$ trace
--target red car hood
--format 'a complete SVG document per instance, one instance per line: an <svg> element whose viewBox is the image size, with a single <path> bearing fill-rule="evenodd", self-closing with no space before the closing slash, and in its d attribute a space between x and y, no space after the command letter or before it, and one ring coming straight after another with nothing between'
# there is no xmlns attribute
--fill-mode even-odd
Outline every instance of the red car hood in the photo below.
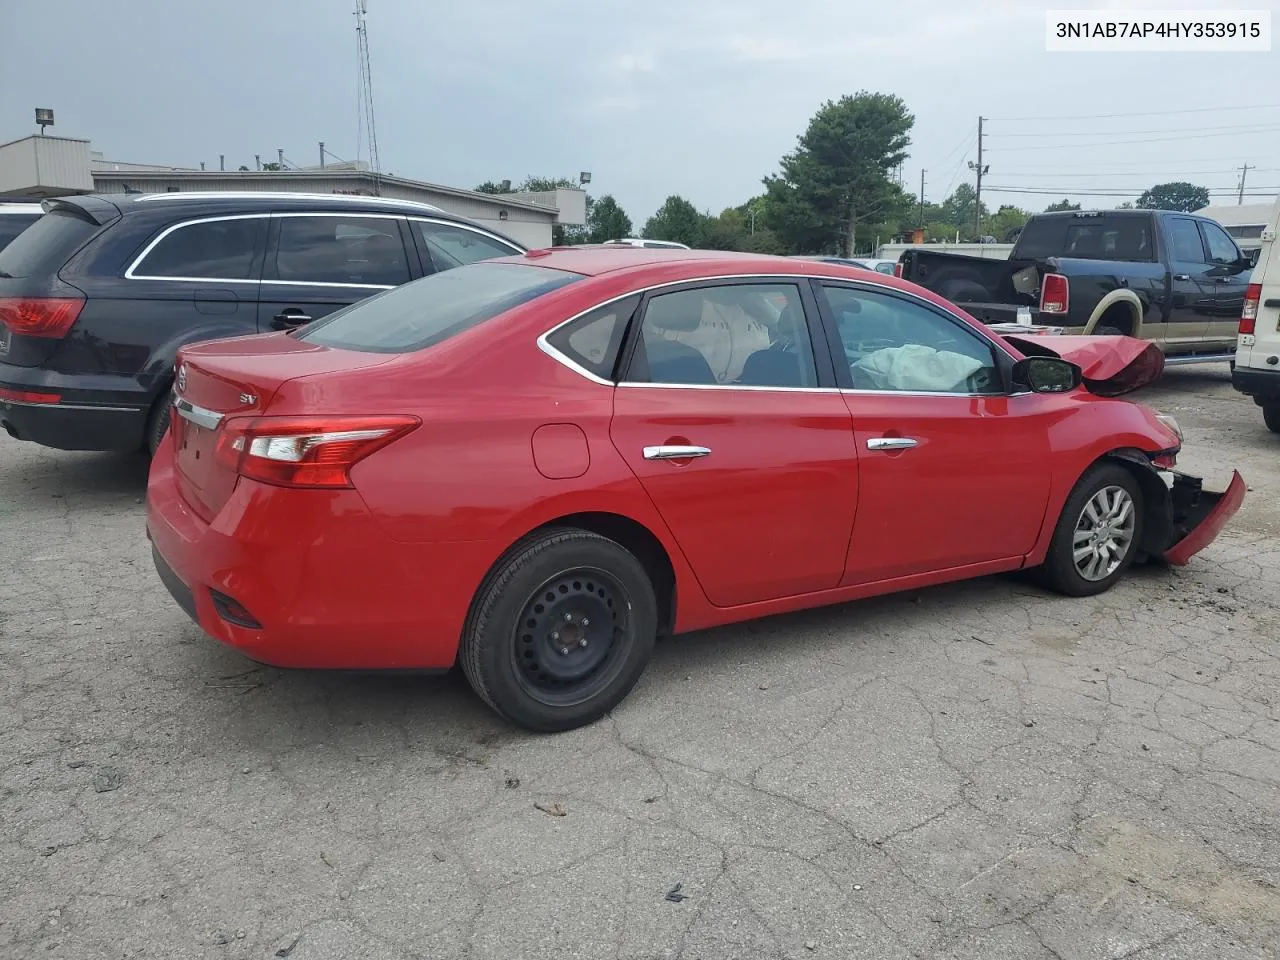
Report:
<svg viewBox="0 0 1280 960"><path fill-rule="evenodd" d="M1113 397L1129 393L1153 382L1160 377L1164 368L1164 354L1155 343L1125 336L1062 336L1032 339L1006 335L1005 340L1026 356L1058 356L1080 367L1086 388L1095 395Z"/></svg>

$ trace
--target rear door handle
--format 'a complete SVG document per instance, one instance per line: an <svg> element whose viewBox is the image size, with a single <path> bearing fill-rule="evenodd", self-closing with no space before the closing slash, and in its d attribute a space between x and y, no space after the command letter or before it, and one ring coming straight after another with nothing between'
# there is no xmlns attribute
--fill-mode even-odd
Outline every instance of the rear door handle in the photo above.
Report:
<svg viewBox="0 0 1280 960"><path fill-rule="evenodd" d="M918 446L918 441L912 438L902 437L881 437L868 439L867 446L869 450L894 450L909 449Z"/></svg>
<svg viewBox="0 0 1280 960"><path fill-rule="evenodd" d="M275 315L272 319L272 326L276 329L286 329L302 325L311 322L313 318L297 308L288 308Z"/></svg>
<svg viewBox="0 0 1280 960"><path fill-rule="evenodd" d="M1191 279L1190 275L1186 274L1175 274L1173 279L1179 281L1190 281Z"/></svg>
<svg viewBox="0 0 1280 960"><path fill-rule="evenodd" d="M708 456L711 452L710 448L690 445L660 445L644 447L643 455L646 460L659 460L688 459Z"/></svg>

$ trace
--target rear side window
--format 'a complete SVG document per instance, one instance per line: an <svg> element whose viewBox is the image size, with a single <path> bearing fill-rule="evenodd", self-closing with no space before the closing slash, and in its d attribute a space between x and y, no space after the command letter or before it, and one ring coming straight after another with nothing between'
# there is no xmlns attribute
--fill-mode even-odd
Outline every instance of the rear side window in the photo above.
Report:
<svg viewBox="0 0 1280 960"><path fill-rule="evenodd" d="M2 249L39 218L39 215L13 214L0 215L0 249Z"/></svg>
<svg viewBox="0 0 1280 960"><path fill-rule="evenodd" d="M558 329L547 338L548 343L575 363L601 379L611 381L628 323L641 299L637 295L603 306Z"/></svg>
<svg viewBox="0 0 1280 960"><path fill-rule="evenodd" d="M71 212L55 210L33 223L0 252L0 277L18 278L56 272L74 252L99 230L99 226Z"/></svg>
<svg viewBox="0 0 1280 960"><path fill-rule="evenodd" d="M396 286L410 280L408 261L397 218L330 216L282 216L279 220L279 237L274 262L274 279L302 283L372 286Z"/></svg>
<svg viewBox="0 0 1280 960"><path fill-rule="evenodd" d="M1172 257L1175 261L1189 263L1202 263L1206 262L1200 235L1195 221L1185 218L1170 218L1169 227L1172 246Z"/></svg>
<svg viewBox="0 0 1280 960"><path fill-rule="evenodd" d="M325 346L369 352L400 353L415 351L437 344L500 314L582 278L579 274L518 264L481 262L436 273L349 306L306 328L297 339Z"/></svg>
<svg viewBox="0 0 1280 960"><path fill-rule="evenodd" d="M183 224L163 235L131 270L128 276L139 279L152 278L239 281L254 281L259 280L267 220L261 217L202 221Z"/></svg>
<svg viewBox="0 0 1280 960"><path fill-rule="evenodd" d="M522 252L507 244L473 230L446 224L424 221L414 221L413 224L436 271L440 271L484 260L515 255Z"/></svg>

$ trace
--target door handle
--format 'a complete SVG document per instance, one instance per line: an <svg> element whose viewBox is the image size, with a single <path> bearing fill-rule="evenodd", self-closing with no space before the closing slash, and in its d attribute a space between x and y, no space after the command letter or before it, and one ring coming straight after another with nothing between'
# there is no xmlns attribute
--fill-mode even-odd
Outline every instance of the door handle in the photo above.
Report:
<svg viewBox="0 0 1280 960"><path fill-rule="evenodd" d="M312 317L295 308L288 308L275 315L272 319L272 327L278 330L286 329L302 325L312 321Z"/></svg>
<svg viewBox="0 0 1280 960"><path fill-rule="evenodd" d="M1191 279L1190 275L1186 274L1175 274L1173 279L1179 281L1190 281Z"/></svg>
<svg viewBox="0 0 1280 960"><path fill-rule="evenodd" d="M912 438L902 437L881 437L868 439L867 446L869 450L896 450L909 449L918 446L918 441Z"/></svg>
<svg viewBox="0 0 1280 960"><path fill-rule="evenodd" d="M688 459L708 456L711 452L710 448L690 445L660 445L644 447L643 454L645 460L661 460Z"/></svg>

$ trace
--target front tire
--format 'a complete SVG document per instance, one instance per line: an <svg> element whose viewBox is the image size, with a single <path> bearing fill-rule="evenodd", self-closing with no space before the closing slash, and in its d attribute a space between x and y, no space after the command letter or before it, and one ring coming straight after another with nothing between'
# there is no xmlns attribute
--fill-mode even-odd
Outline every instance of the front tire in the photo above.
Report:
<svg viewBox="0 0 1280 960"><path fill-rule="evenodd" d="M651 580L640 560L616 542L584 530L563 528L544 531L522 541L498 564L480 587L460 643L459 663L477 695L510 722L538 732L564 731L590 723L617 705L633 688L651 656L657 629L657 604Z"/></svg>
<svg viewBox="0 0 1280 960"><path fill-rule="evenodd" d="M1113 463L1104 463L1092 467L1079 481L1064 505L1044 564L1039 572L1041 581L1051 589L1068 596L1079 597L1097 595L1110 589L1128 570L1139 550L1143 535L1144 505L1141 487L1128 469Z"/></svg>
<svg viewBox="0 0 1280 960"><path fill-rule="evenodd" d="M1270 403L1263 405L1262 410L1264 422L1267 428L1274 433L1280 433L1280 403Z"/></svg>

